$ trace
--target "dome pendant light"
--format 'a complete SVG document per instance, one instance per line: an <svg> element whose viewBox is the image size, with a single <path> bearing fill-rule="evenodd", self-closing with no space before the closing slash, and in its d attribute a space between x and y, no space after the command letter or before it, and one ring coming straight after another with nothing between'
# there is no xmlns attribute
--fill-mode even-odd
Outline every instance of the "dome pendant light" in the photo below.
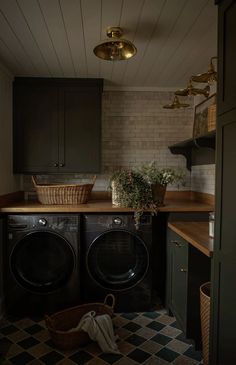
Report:
<svg viewBox="0 0 236 365"><path fill-rule="evenodd" d="M137 51L136 47L129 41L125 39L121 38L123 32L120 27L111 27L107 29L106 35L111 39L107 39L95 47L93 51L96 56L104 60L115 61L123 60L127 60L135 55Z"/></svg>

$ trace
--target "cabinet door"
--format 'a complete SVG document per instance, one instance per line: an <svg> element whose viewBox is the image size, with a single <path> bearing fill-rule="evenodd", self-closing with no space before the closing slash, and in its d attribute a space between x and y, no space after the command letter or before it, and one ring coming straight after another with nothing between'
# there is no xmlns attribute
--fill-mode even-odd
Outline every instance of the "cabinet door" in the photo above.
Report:
<svg viewBox="0 0 236 365"><path fill-rule="evenodd" d="M59 143L60 147L59 152L59 164L61 172L74 172L91 173L100 171L100 158L101 130L101 93L94 88L70 87L65 87L60 90L60 105L63 104L63 114L60 114L60 128Z"/></svg>
<svg viewBox="0 0 236 365"><path fill-rule="evenodd" d="M188 274L187 270L188 266L188 243L186 242L176 234L170 230L168 232L168 256L169 278L169 306L171 310L175 316L179 324L184 331L186 331L187 301L187 286Z"/></svg>
<svg viewBox="0 0 236 365"><path fill-rule="evenodd" d="M235 70L236 60L236 46L235 48L236 32L235 20L236 18L236 2L233 0L226 0L221 2L219 6L218 29L218 35L219 39L218 43L219 47L218 52L219 64L219 68L218 72L219 76L218 101L218 113L221 114L236 108L235 102L236 96L236 74Z"/></svg>
<svg viewBox="0 0 236 365"><path fill-rule="evenodd" d="M3 309L4 305L3 306L4 300L4 296L3 283L4 269L3 262L4 264L3 255L4 236L3 233L3 218L4 217L0 216L0 317L2 317L4 313Z"/></svg>
<svg viewBox="0 0 236 365"><path fill-rule="evenodd" d="M14 135L14 172L37 173L58 171L58 97L57 88L40 85L24 84L14 82L14 123L13 127Z"/></svg>
<svg viewBox="0 0 236 365"><path fill-rule="evenodd" d="M219 5L219 25L218 29L219 45L218 51L219 61L219 82L218 87L219 95L217 129L217 154L216 158L217 162L216 171L216 214L212 280L213 284L211 293L212 297L211 306L210 351L210 364L215 365L227 365L236 364L236 334L235 330L236 322L236 314L235 310L236 300L235 282L236 270L236 231L235 216L236 196L235 192L236 178L236 167L235 163L236 155L236 77L235 69L236 57L235 38L236 40L236 2L232 0L222 0Z"/></svg>

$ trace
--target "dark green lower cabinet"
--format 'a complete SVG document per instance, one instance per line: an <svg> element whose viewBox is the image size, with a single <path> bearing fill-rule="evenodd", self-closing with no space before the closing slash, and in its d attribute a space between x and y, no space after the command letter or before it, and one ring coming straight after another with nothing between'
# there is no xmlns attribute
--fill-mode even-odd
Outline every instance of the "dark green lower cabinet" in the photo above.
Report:
<svg viewBox="0 0 236 365"><path fill-rule="evenodd" d="M185 334L187 338L194 340L196 349L201 349L200 314L200 293L199 289L201 284L210 280L210 259L192 246L181 237L168 228L167 241L167 283L166 294L167 292L166 303L167 308L176 318L176 320L181 329Z"/></svg>

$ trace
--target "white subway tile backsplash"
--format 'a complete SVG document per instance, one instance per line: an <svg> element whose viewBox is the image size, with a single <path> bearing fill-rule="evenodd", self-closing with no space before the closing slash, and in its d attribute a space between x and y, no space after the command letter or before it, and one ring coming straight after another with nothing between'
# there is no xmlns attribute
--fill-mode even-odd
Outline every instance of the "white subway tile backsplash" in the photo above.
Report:
<svg viewBox="0 0 236 365"><path fill-rule="evenodd" d="M191 190L204 193L215 194L215 164L212 164L208 165L204 165L192 166L191 177Z"/></svg>

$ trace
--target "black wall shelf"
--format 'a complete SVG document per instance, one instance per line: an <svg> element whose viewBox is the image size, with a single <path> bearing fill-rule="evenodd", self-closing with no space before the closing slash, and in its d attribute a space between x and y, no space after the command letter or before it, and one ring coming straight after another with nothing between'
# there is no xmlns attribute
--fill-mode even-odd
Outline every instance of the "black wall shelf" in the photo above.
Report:
<svg viewBox="0 0 236 365"><path fill-rule="evenodd" d="M204 135L198 137L185 140L175 144L168 147L172 154L177 154L183 155L186 159L186 166L188 170L191 170L191 167L193 164L204 164L214 163L215 138L216 131L212 131ZM201 162L199 163L199 159ZM202 156L199 158L197 157Z"/></svg>

